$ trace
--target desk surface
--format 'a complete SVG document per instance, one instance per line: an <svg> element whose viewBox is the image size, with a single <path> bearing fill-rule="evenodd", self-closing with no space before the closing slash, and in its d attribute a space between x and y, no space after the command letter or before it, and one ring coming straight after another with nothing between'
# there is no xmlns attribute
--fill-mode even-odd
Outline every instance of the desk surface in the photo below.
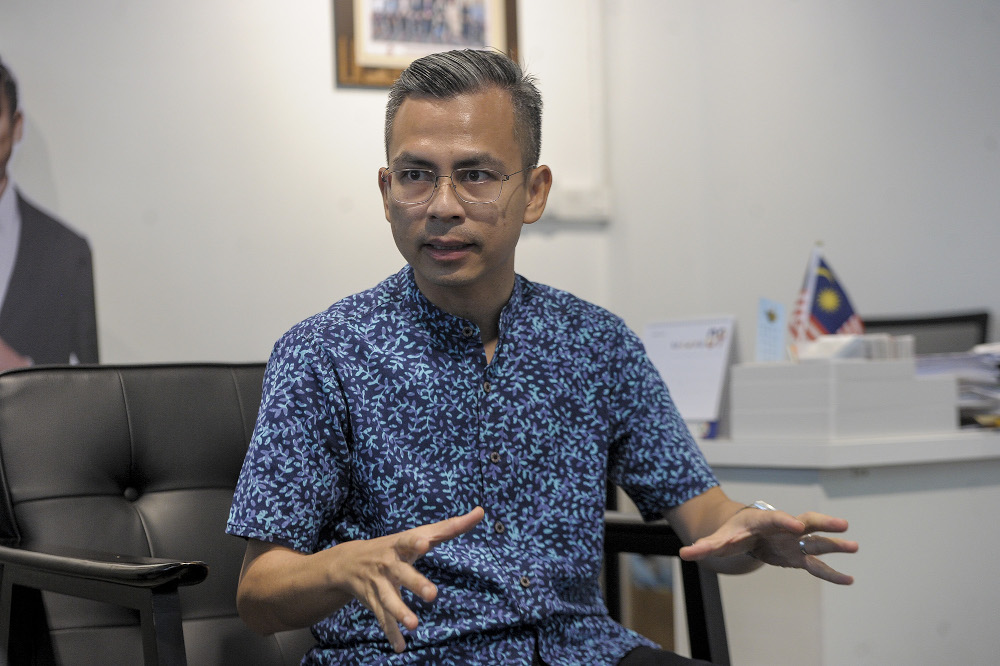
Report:
<svg viewBox="0 0 1000 666"><path fill-rule="evenodd" d="M834 469L996 459L1000 459L1000 430L961 430L950 433L828 440L783 440L777 439L733 440L723 439L698 441L707 461L714 467L821 469Z"/></svg>

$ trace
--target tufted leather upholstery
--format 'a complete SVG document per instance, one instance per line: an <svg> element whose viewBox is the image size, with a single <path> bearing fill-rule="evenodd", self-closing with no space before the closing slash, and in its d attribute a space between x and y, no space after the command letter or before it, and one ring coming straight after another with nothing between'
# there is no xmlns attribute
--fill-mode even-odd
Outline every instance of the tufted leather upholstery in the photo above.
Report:
<svg viewBox="0 0 1000 666"><path fill-rule="evenodd" d="M32 550L67 547L160 558L205 561L210 573L203 583L179 589L187 662L196 666L218 664L295 664L313 641L307 630L263 638L250 632L236 615L235 591L245 543L224 533L229 506L260 402L263 364L191 364L183 365L40 367L0 374L0 543ZM46 592L43 601L57 663L110 665L143 663L136 611Z"/></svg>

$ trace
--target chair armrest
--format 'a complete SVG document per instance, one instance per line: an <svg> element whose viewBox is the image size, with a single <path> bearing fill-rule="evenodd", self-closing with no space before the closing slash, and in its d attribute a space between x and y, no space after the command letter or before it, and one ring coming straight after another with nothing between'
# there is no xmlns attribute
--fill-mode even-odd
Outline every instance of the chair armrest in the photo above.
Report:
<svg viewBox="0 0 1000 666"><path fill-rule="evenodd" d="M649 555L667 555L676 556L680 548L684 545L669 523L664 520L652 522L645 522L640 515L609 510L605 512L605 550L612 553L625 552Z"/></svg>
<svg viewBox="0 0 1000 666"><path fill-rule="evenodd" d="M696 562L681 561L681 577L684 594L690 649L693 657L719 664L730 664L722 601L716 573ZM629 553L676 556L684 544L667 521L645 522L640 515L609 510L605 512L605 554ZM606 600L611 618L621 620L621 606L618 558L605 558L605 578Z"/></svg>
<svg viewBox="0 0 1000 666"><path fill-rule="evenodd" d="M43 574L97 581L139 588L153 588L172 583L179 585L192 585L202 582L207 576L208 568L206 563L199 561L179 561L157 558L131 556L69 548L53 547L44 552L0 545L0 566L11 564Z"/></svg>

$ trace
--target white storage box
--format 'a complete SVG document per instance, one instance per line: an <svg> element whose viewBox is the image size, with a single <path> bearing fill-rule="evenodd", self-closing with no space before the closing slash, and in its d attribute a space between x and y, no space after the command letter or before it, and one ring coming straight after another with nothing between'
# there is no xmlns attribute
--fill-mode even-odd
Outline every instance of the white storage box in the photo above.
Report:
<svg viewBox="0 0 1000 666"><path fill-rule="evenodd" d="M735 365L732 369L730 398L732 438L736 440L755 438L795 438L830 439L890 435L921 434L955 431L958 426L957 383L953 375L916 377L914 358L894 360L834 359L794 363L756 363Z"/></svg>

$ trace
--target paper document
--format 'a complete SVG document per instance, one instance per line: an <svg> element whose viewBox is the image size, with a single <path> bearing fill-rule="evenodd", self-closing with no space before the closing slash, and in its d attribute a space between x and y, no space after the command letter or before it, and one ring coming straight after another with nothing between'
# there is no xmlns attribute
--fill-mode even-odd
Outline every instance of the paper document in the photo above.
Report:
<svg viewBox="0 0 1000 666"><path fill-rule="evenodd" d="M721 408L731 357L735 324L735 317L664 321L651 324L646 328L644 342L648 354L667 384L674 402L686 422L718 422L721 416Z"/></svg>

